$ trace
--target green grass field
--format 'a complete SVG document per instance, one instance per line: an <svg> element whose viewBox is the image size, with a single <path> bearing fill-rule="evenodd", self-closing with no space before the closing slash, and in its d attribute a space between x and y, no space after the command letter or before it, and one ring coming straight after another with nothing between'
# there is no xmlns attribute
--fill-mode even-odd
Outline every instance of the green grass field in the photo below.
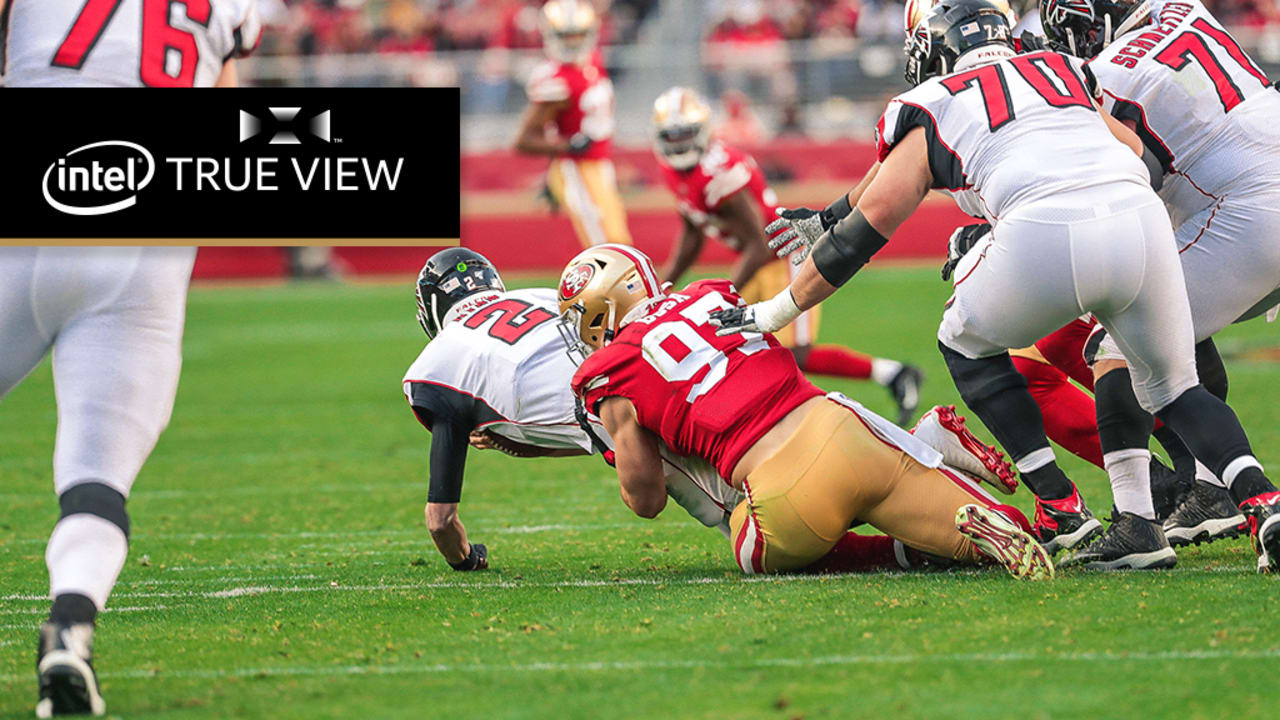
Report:
<svg viewBox="0 0 1280 720"><path fill-rule="evenodd" d="M413 319L411 282L394 285L193 289L189 301L184 372L172 423L139 478L130 503L134 530L131 553L108 612L98 618L98 664L109 713L123 717L910 718L1275 717L1274 683L1280 652L1276 579L1253 574L1253 553L1242 539L1184 551L1172 572L1099 575L1066 571L1051 583L1018 583L998 572L743 580L721 535L697 525L673 504L654 522L633 517L622 503L612 472L597 459L516 460L493 453L471 453L461 513L471 538L490 547L492 569L478 574L453 573L435 552L422 524L429 439L404 402L398 380L425 340ZM47 363L0 404L0 717L29 717L34 701L34 629L47 608L44 542L58 515L49 470L56 418ZM926 404L957 402L933 338L947 289L932 268L890 268L866 272L825 306L823 340L921 364L927 371ZM1257 322L1224 332L1234 402L1263 461L1280 468L1279 368L1266 359L1278 328ZM1103 516L1111 503L1103 472L1070 457L1064 464ZM871 384L820 382L888 413L889 397Z"/></svg>

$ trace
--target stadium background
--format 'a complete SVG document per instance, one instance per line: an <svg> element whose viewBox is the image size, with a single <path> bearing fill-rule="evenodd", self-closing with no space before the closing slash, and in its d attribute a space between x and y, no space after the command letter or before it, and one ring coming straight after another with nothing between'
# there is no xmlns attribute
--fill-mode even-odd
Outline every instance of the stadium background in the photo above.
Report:
<svg viewBox="0 0 1280 720"><path fill-rule="evenodd" d="M652 100L673 83L694 86L714 101L720 135L755 155L785 205L824 205L854 182L874 160L873 127L888 98L902 90L902 4L876 0L596 0L607 12L601 39L617 95L617 169L633 238L660 263L680 227L673 201L662 185L647 133ZM462 94L462 243L485 254L503 269L553 273L579 248L565 215L555 215L539 196L546 159L517 156L510 149L525 102L524 79L543 57L537 19L541 0L259 0L267 29L260 52L242 64L242 82L258 86L460 86ZM1271 77L1280 76L1280 0L1205 0ZM942 255L951 228L967 219L947 199L933 196L881 254L882 259L934 258ZM276 276L287 272L286 255L270 249L205 248L196 266L196 278ZM412 248L341 248L335 254L338 267L353 274L403 274L418 271L424 254ZM708 243L703 262L712 265L728 265L731 255L718 243Z"/></svg>

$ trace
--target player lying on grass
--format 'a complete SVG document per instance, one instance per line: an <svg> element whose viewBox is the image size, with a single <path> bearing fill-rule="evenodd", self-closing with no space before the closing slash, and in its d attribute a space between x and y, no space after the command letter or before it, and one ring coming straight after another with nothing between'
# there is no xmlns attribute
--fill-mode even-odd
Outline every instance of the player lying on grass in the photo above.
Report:
<svg viewBox="0 0 1280 720"><path fill-rule="evenodd" d="M733 555L745 573L765 573L800 569L826 556L854 524L865 522L919 550L964 562L997 561L1016 577L1051 578L1054 568L1046 550L1029 534L1025 518L1016 509L1001 505L943 464L940 454L912 435L838 394L826 395L803 377L793 358L771 335L743 331L717 335L709 313L745 304L727 280L698 281L679 293L665 293L650 259L630 247L611 245L588 250L573 259L563 273L558 294L566 342L584 358L573 379L574 392L603 422L615 444L617 470L624 502L640 517L655 517L667 504L660 447L709 460L727 482L747 495L731 515Z"/></svg>
<svg viewBox="0 0 1280 720"><path fill-rule="evenodd" d="M554 289L506 291L496 270L482 255L465 249L448 249L429 258L417 281L418 319L431 341L405 376L405 391L417 417L433 432L429 500L425 510L427 526L444 557L458 570L482 569L488 564L485 545L468 542L458 511L467 447L495 449L516 457L587 455L594 449L611 458L610 439L597 419L576 413L569 382L575 369L550 318L558 312ZM676 456L663 448L667 493L699 521L729 535L729 513L743 498L740 491L721 481L714 468L702 459ZM944 453L950 463L1012 493L1013 475L1000 456L969 433L951 408L935 408L924 415L914 432ZM833 554L811 569L827 571L847 571L917 567L940 564L890 538L847 534Z"/></svg>
<svg viewBox="0 0 1280 720"><path fill-rule="evenodd" d="M656 99L652 124L656 156L668 188L677 198L683 228L661 274L663 282L675 283L697 260L707 237L717 238L739 255L728 277L748 303L772 297L790 282L793 265L769 252L762 219L774 215L778 199L752 156L712 137L711 106L691 89L674 86ZM898 408L897 423L908 426L919 403L919 387L922 377L918 368L885 358L874 358L835 344L815 345L819 331L820 307L804 313L774 335L782 345L791 350L804 373L873 381L889 390Z"/></svg>
<svg viewBox="0 0 1280 720"><path fill-rule="evenodd" d="M1024 475L1047 466L1053 458L1039 414L1006 350L1026 346L1086 311L1096 316L1132 364L1132 384L1142 409L1159 417L1230 487L1251 520L1260 570L1280 563L1280 494L1265 476L1233 411L1199 383L1195 368L1192 318L1168 215L1151 187L1152 174L1140 159L1142 141L1096 105L1096 81L1080 59L1048 52L1015 55L1004 14L981 0L943 0L917 26L909 45L908 78L918 87L891 101L879 125L880 167L852 209L849 197L836 202L840 217L813 247L791 288L763 304L716 313L723 332L770 330L831 295L877 252L932 187L971 188L994 227L989 252L975 254L958 281L939 330L939 346L963 398L1017 460ZM1135 515L1125 524L1130 532L1159 533L1160 527ZM1071 147L1072 153L1049 158L1043 154L1052 147ZM1059 469L1057 484L1068 484Z"/></svg>

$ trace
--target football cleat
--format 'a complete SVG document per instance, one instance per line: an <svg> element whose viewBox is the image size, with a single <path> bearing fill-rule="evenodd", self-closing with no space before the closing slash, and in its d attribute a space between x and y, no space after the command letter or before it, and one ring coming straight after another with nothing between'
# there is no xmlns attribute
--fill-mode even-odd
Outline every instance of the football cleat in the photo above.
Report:
<svg viewBox="0 0 1280 720"><path fill-rule="evenodd" d="M901 568L905 570L916 571L945 571L953 569L958 566L958 561L951 558L933 554L910 547L894 538L893 547L895 558Z"/></svg>
<svg viewBox="0 0 1280 720"><path fill-rule="evenodd" d="M39 698L36 708L37 718L49 718L60 715L81 714L104 715L105 703L101 696L92 662L93 624L88 623L66 624L46 622L41 625L37 664L39 687Z"/></svg>
<svg viewBox="0 0 1280 720"><path fill-rule="evenodd" d="M1153 454L1149 463L1151 492L1155 514L1158 521L1163 521L1169 517L1193 490L1195 479L1193 473L1182 474L1167 466Z"/></svg>
<svg viewBox="0 0 1280 720"><path fill-rule="evenodd" d="M1018 486L1018 481L1011 465L994 446L983 444L965 425L965 418L955 413L955 405L947 406L935 406L925 413L911 431L915 436L941 453L945 464L989 483L1005 494L1013 494Z"/></svg>
<svg viewBox="0 0 1280 720"><path fill-rule="evenodd" d="M1253 546L1258 555L1257 568L1259 572L1274 572L1280 565L1280 491L1271 491L1246 500L1240 507L1246 517Z"/></svg>
<svg viewBox="0 0 1280 720"><path fill-rule="evenodd" d="M1047 550L1029 534L995 510L974 504L959 507L955 519L957 530L971 540L981 553L1005 567L1013 577L1034 580L1044 580L1054 577L1054 565Z"/></svg>
<svg viewBox="0 0 1280 720"><path fill-rule="evenodd" d="M1171 545L1176 546L1195 545L1238 536L1243 532L1244 516L1233 502L1228 490L1202 481L1197 481L1193 489L1178 507L1163 523L1164 531Z"/></svg>
<svg viewBox="0 0 1280 720"><path fill-rule="evenodd" d="M1093 570L1145 569L1161 569L1173 567L1176 563L1176 554L1158 523L1129 512L1120 512L1115 518L1110 527L1085 547L1070 554L1058 563L1062 567L1078 566Z"/></svg>
<svg viewBox="0 0 1280 720"><path fill-rule="evenodd" d="M907 426L919 405L920 395L919 389L923 381L923 374L916 366L904 365L887 385L899 410L897 423L901 426Z"/></svg>
<svg viewBox="0 0 1280 720"><path fill-rule="evenodd" d="M1055 500L1044 500L1038 497L1035 501L1035 515L1033 530L1049 552L1055 554L1060 551L1084 545L1103 532L1102 525L1087 508L1077 489L1073 484L1071 496Z"/></svg>

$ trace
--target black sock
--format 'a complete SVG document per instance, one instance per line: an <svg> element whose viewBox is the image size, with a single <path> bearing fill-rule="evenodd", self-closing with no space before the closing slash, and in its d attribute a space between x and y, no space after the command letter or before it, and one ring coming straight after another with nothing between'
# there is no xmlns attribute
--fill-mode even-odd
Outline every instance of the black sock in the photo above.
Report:
<svg viewBox="0 0 1280 720"><path fill-rule="evenodd" d="M1021 473L1021 477L1028 488L1039 498L1043 500L1057 500L1070 496L1073 491L1073 485L1062 470L1057 465L1055 461L1033 471Z"/></svg>
<svg viewBox="0 0 1280 720"><path fill-rule="evenodd" d="M96 619L97 609L92 600L82 594L68 593L57 596L54 600L50 613L49 620L55 623L63 624L94 623Z"/></svg>
<svg viewBox="0 0 1280 720"><path fill-rule="evenodd" d="M1221 400L1211 394L1200 384L1186 391L1174 401L1157 413L1158 417L1178 434L1195 456L1220 478L1226 481L1225 469L1234 459L1253 454L1247 437L1234 412ZM1254 479L1245 481L1248 488L1262 487L1261 493L1275 490L1274 486L1258 471L1259 482L1252 473L1242 472L1237 476L1236 481L1246 476ZM1248 498L1259 493L1253 492ZM1233 487L1233 497L1237 494Z"/></svg>
<svg viewBox="0 0 1280 720"><path fill-rule="evenodd" d="M1141 407L1134 392L1128 367L1109 371L1095 382L1095 396L1097 424L1101 449L1104 454L1127 449L1144 449L1148 447L1153 424L1152 416Z"/></svg>
<svg viewBox="0 0 1280 720"><path fill-rule="evenodd" d="M1255 496L1274 491L1278 488L1256 467L1248 467L1237 474L1229 489L1233 499L1237 505Z"/></svg>
<svg viewBox="0 0 1280 720"><path fill-rule="evenodd" d="M1153 435L1167 454L1171 463L1181 482L1186 482L1188 478L1193 480L1195 476L1195 459L1186 445L1176 433L1166 426L1162 425L1153 431Z"/></svg>

